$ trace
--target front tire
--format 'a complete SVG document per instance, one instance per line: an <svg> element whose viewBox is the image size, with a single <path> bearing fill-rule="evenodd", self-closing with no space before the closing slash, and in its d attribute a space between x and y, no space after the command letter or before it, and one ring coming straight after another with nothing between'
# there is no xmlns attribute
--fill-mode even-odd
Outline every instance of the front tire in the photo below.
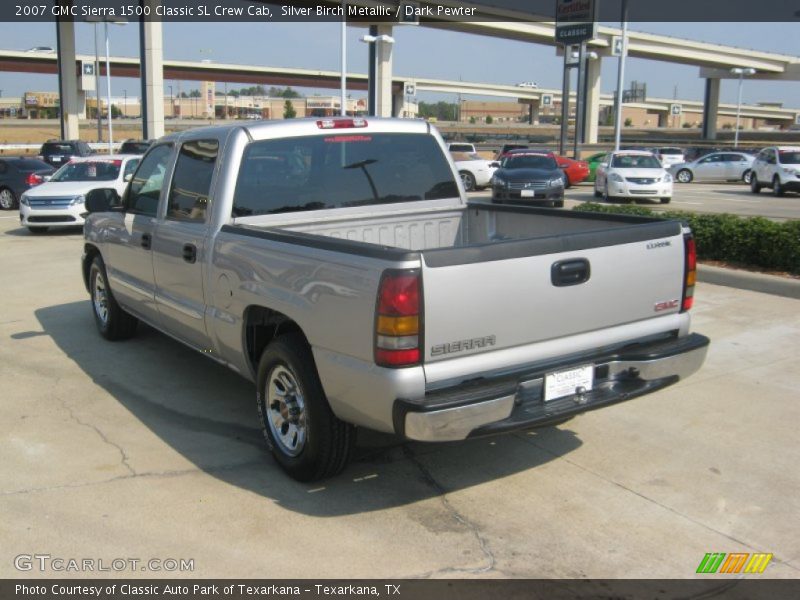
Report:
<svg viewBox="0 0 800 600"><path fill-rule="evenodd" d="M760 193L761 189L761 185L759 184L755 173L751 173L750 183L750 187L751 193L756 194Z"/></svg>
<svg viewBox="0 0 800 600"><path fill-rule="evenodd" d="M288 475L298 481L307 482L328 478L339 474L348 463L355 441L355 428L337 418L330 408L317 374L312 353L305 339L298 333L290 333L274 340L263 353L259 363L257 382L257 400L259 417L265 439L275 460Z"/></svg>
<svg viewBox="0 0 800 600"><path fill-rule="evenodd" d="M127 339L135 335L139 320L127 313L120 307L114 298L109 285L106 270L102 258L98 255L94 259L91 265L89 274L90 292L94 317L99 333L108 340L115 341Z"/></svg>
<svg viewBox="0 0 800 600"><path fill-rule="evenodd" d="M0 209L5 210L11 210L15 208L17 204L16 198L12 190L3 187L0 191Z"/></svg>
<svg viewBox="0 0 800 600"><path fill-rule="evenodd" d="M690 183L693 179L693 175L691 171L687 169L681 169L676 175L676 180L681 183Z"/></svg>
<svg viewBox="0 0 800 600"><path fill-rule="evenodd" d="M663 204L668 204L671 202L671 198L660 198L660 203Z"/></svg>

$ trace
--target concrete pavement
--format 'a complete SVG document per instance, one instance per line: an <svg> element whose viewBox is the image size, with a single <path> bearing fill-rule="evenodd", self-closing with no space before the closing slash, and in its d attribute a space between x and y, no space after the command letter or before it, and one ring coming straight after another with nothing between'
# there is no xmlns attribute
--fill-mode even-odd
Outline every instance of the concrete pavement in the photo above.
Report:
<svg viewBox="0 0 800 600"><path fill-rule="evenodd" d="M358 458L340 478L306 486L287 479L267 455L257 427L253 388L238 376L149 328L129 342L109 343L97 336L78 267L82 244L79 232L31 236L12 218L0 219L1 283L5 299L0 325L0 379L4 395L0 407L0 512L3 516L0 577L60 576L59 572L17 571L13 559L21 553L110 560L120 558L193 560L193 572L122 570L119 576L268 577L530 577L691 578L706 552L767 552L775 554L763 577L796 578L800 575L800 452L795 425L800 421L799 300L701 283L697 287L693 329L712 337L707 365L693 377L659 393L581 416L557 428L443 445L401 444L390 437L361 432Z"/></svg>

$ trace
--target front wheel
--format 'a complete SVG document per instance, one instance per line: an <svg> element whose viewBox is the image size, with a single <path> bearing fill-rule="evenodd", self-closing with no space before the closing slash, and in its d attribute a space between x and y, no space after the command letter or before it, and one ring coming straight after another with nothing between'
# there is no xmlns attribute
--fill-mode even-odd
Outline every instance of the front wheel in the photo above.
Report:
<svg viewBox="0 0 800 600"><path fill-rule="evenodd" d="M14 194L9 188L0 189L0 209L5 210L12 210L16 205L16 199Z"/></svg>
<svg viewBox="0 0 800 600"><path fill-rule="evenodd" d="M355 441L354 427L338 419L330 408L315 368L313 356L304 337L296 332L276 338L264 352L259 363L257 383L258 387L257 398L259 416L264 436L275 460L288 475L299 481L308 482L328 478L340 473L348 463Z"/></svg>
<svg viewBox="0 0 800 600"><path fill-rule="evenodd" d="M669 204L671 200L671 198L667 198L660 198L660 203L663 204Z"/></svg>
<svg viewBox="0 0 800 600"><path fill-rule="evenodd" d="M759 184L755 173L751 173L750 182L750 189L752 194L758 194L761 190L761 185Z"/></svg>
<svg viewBox="0 0 800 600"><path fill-rule="evenodd" d="M476 186L476 182L474 176L470 173L466 171L462 171L460 174L461 178L465 191L469 192L474 191Z"/></svg>
<svg viewBox="0 0 800 600"><path fill-rule="evenodd" d="M103 260L100 256L96 256L91 264L89 277L91 298L94 318L99 332L103 337L111 341L117 341L132 337L136 332L139 320L127 313L118 305L109 287L107 275Z"/></svg>
<svg viewBox="0 0 800 600"><path fill-rule="evenodd" d="M689 183L693 180L693 176L692 172L687 169L682 169L676 174L676 178L678 182L683 183Z"/></svg>

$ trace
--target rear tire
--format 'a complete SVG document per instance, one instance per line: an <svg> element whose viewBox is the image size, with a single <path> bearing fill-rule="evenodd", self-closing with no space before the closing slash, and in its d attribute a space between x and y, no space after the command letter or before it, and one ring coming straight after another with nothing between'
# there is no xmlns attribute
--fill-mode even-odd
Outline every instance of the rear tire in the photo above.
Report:
<svg viewBox="0 0 800 600"><path fill-rule="evenodd" d="M465 191L469 192L475 190L476 184L475 178L470 172L466 171L461 171L460 174L462 182L464 186Z"/></svg>
<svg viewBox="0 0 800 600"><path fill-rule="evenodd" d="M779 176L775 175L773 179L772 191L774 196L779 197L784 196L784 190L780 180Z"/></svg>
<svg viewBox="0 0 800 600"><path fill-rule="evenodd" d="M314 481L335 476L343 470L348 462L355 444L355 428L337 418L330 408L317 374L312 353L304 337L298 333L291 333L277 338L266 348L259 362L257 382L257 400L259 417L266 442L279 466L293 479L304 482Z"/></svg>
<svg viewBox="0 0 800 600"><path fill-rule="evenodd" d="M681 169L676 175L676 180L681 183L690 183L693 179L693 175L691 171L687 169Z"/></svg>
<svg viewBox="0 0 800 600"><path fill-rule="evenodd" d="M102 258L98 254L91 264L89 276L90 292L94 317L99 333L108 340L115 341L127 339L135 335L138 324L138 319L124 311L117 303L110 288L106 271Z"/></svg>
<svg viewBox="0 0 800 600"><path fill-rule="evenodd" d="M0 191L0 209L5 210L10 210L14 209L17 205L16 197L11 189L7 188L2 188Z"/></svg>
<svg viewBox="0 0 800 600"><path fill-rule="evenodd" d="M663 204L669 204L671 200L671 198L660 198L660 203Z"/></svg>
<svg viewBox="0 0 800 600"><path fill-rule="evenodd" d="M752 177L752 172L751 170L747 170L743 173L742 177L742 181L746 184L750 184Z"/></svg>
<svg viewBox="0 0 800 600"><path fill-rule="evenodd" d="M594 197L599 198L603 197L603 193L595 188L594 191Z"/></svg>
<svg viewBox="0 0 800 600"><path fill-rule="evenodd" d="M751 193L756 194L760 193L761 189L761 185L759 184L755 173L751 173L750 186Z"/></svg>

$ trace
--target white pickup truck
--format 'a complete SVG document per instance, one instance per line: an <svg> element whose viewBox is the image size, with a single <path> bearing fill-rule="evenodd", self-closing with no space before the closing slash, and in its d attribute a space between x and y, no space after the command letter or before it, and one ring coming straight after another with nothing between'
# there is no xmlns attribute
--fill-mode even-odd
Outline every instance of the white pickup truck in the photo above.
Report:
<svg viewBox="0 0 800 600"><path fill-rule="evenodd" d="M255 382L259 420L275 459L292 477L306 481L332 476L344 468L354 444L355 427L370 428L414 440L444 441L557 423L577 414L658 390L695 372L704 361L709 339L689 332L695 277L695 246L689 230L679 222L467 202L458 174L436 129L417 120L323 118L196 129L162 138L147 152L122 198L109 188L87 196L83 274L99 332L110 341L132 336L141 319Z"/></svg>

